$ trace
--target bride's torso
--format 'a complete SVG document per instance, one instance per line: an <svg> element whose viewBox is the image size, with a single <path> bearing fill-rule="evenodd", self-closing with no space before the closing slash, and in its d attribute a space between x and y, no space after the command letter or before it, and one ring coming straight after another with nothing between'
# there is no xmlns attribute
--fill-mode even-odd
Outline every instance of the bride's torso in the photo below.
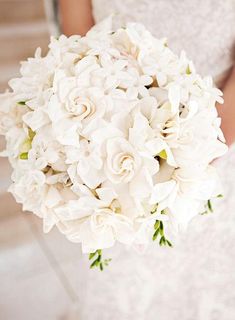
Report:
<svg viewBox="0 0 235 320"><path fill-rule="evenodd" d="M210 74L215 77L219 75L231 66L232 62L231 52L235 41L235 0L137 0L92 0L95 23L112 14L114 15L114 22L117 27L123 26L128 22L138 22L142 23L158 38L167 37L170 49L171 47L178 54L182 49L185 50L189 58L193 60L199 73L206 75Z"/></svg>
<svg viewBox="0 0 235 320"><path fill-rule="evenodd" d="M196 320L233 320L235 316L235 278L234 274L235 252L233 248L235 219L235 199L232 195L235 190L235 147L233 147L219 165L225 187L224 197L216 206L217 208L213 214L206 216L200 216L191 223L188 231L179 238L173 249L159 247L154 243L145 255L140 255L120 245L104 252L107 257L111 256L113 260L108 268L102 273L89 270L88 266L87 257L83 257L84 264L80 271L81 287L80 303L81 319L91 320L128 320L133 318L137 320L164 320L169 319ZM216 77L228 69L232 64L231 54L235 36L235 0L111 0L93 0L93 12L96 23L113 13L116 26L122 26L129 21L135 21L143 23L156 37L167 37L169 46L178 53L182 48L194 62L198 71L203 74L210 74Z"/></svg>

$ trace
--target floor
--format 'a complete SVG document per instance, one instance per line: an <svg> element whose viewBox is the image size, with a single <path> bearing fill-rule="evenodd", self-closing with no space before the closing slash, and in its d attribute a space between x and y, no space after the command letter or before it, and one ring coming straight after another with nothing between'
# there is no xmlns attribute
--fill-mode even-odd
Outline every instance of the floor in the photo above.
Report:
<svg viewBox="0 0 235 320"><path fill-rule="evenodd" d="M20 206L15 204L14 200L10 194L4 193L0 195L0 205L0 274L1 281L0 292L0 320L11 320L42 320L67 319L70 311L76 307L78 302L77 293L80 289L79 284L79 261L80 253L79 246L69 242L60 234L55 230L48 234L43 234L41 220L28 213L22 213Z"/></svg>
<svg viewBox="0 0 235 320"><path fill-rule="evenodd" d="M74 244L65 239L55 228L48 234L43 233L41 220L32 214L27 212L22 212L21 207L6 190L10 183L10 175L11 169L6 159L0 159L0 268L0 277L1 281L0 290L0 320L77 320L78 293L81 289L81 280L79 274L79 269L81 261L81 254L79 245Z"/></svg>
<svg viewBox="0 0 235 320"><path fill-rule="evenodd" d="M80 289L79 264L80 250L79 246L69 242L55 230L45 236L42 231L41 220L31 214L21 212L21 206L16 204L12 196L6 190L10 183L10 177L11 169L6 159L0 158L0 281L0 320L52 320L77 319L78 291ZM48 26L45 15L44 4L42 0L0 0L0 92L5 90L9 79L18 75L19 61L23 60L32 55L37 46L41 46L45 52L49 37ZM4 143L0 136L0 151L3 147Z"/></svg>
<svg viewBox="0 0 235 320"><path fill-rule="evenodd" d="M0 289L0 320L77 320L78 293L81 289L81 279L79 273L79 269L81 261L81 254L79 245L74 244L65 239L55 228L48 234L43 233L41 220L32 214L27 212L22 212L21 207L6 190L10 184L10 177L11 169L6 159L0 158L0 278L1 282ZM3 140L0 138L0 148L3 144Z"/></svg>
<svg viewBox="0 0 235 320"><path fill-rule="evenodd" d="M48 26L45 15L44 2L43 0L0 0L0 48L1 46L0 55L0 92L4 91L7 86L7 81L11 78L17 76L19 73L20 61L24 60L33 55L35 50L38 46L42 47L44 53L46 50L49 38Z"/></svg>

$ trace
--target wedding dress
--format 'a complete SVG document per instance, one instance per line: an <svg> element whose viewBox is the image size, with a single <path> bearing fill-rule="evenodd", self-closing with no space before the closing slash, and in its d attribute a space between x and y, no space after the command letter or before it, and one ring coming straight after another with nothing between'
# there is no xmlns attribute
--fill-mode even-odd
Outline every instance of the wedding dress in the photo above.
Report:
<svg viewBox="0 0 235 320"><path fill-rule="evenodd" d="M109 266L102 272L90 269L86 256L82 258L79 273L81 281L80 286L79 304L80 320L182 320L235 320L235 246L235 147L232 146L226 156L217 163L224 185L224 198L216 200L214 212L207 215L199 216L192 221L187 231L179 236L175 241L173 248L159 247L157 243L153 243L145 254L140 254L130 249L120 246L104 251L104 255L113 259ZM96 23L109 15L114 13L114 23L118 26L124 26L127 21L134 21L141 22L158 38L167 37L170 48L177 52L184 49L189 57L194 61L197 69L202 75L211 74L215 79L226 71L232 64L231 54L233 43L235 39L235 0L229 0L124 0L93 0L93 12Z"/></svg>

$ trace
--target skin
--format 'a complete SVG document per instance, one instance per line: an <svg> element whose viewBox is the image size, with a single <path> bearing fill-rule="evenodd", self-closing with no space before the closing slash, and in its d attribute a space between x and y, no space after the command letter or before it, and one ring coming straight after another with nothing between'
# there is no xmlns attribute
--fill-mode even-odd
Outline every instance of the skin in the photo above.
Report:
<svg viewBox="0 0 235 320"><path fill-rule="evenodd" d="M218 104L217 107L218 112L220 117L221 117L222 121L221 125L226 141L227 144L230 145L234 142L235 142L235 69L234 67L227 79L222 89L222 90L224 94L223 99L224 97L224 103L222 106Z"/></svg>
<svg viewBox="0 0 235 320"><path fill-rule="evenodd" d="M94 25L94 20L92 14L92 6L90 0L59 0L61 17L62 23L62 30L65 35L69 36L74 34L85 35L90 28ZM221 88L224 94L224 103L222 106L218 104L217 107L218 113L222 120L222 124L221 125L227 144L230 145L235 141L235 67L234 67L225 81Z"/></svg>
<svg viewBox="0 0 235 320"><path fill-rule="evenodd" d="M91 1L87 0L59 0L60 11L61 15L62 30L65 35L70 36L76 34L80 34L78 35L84 36L87 32L94 24L92 13Z"/></svg>

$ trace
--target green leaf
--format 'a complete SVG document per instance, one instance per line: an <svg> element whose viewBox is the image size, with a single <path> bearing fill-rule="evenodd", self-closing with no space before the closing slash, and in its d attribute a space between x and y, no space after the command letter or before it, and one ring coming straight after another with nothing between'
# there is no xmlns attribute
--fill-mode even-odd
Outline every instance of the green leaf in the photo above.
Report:
<svg viewBox="0 0 235 320"><path fill-rule="evenodd" d="M162 150L158 155L159 157L165 160L167 159L167 155L165 150Z"/></svg>
<svg viewBox="0 0 235 320"><path fill-rule="evenodd" d="M152 209L150 213L153 214L156 212L157 208L157 204L155 204Z"/></svg>
<svg viewBox="0 0 235 320"><path fill-rule="evenodd" d="M218 198L222 198L224 196L222 194L218 194L217 197Z"/></svg>
<svg viewBox="0 0 235 320"><path fill-rule="evenodd" d="M32 145L31 140L28 138L26 139L25 140L20 147L20 152L22 153L26 153L31 149Z"/></svg>
<svg viewBox="0 0 235 320"><path fill-rule="evenodd" d="M154 225L154 228L155 230L159 228L160 226L160 221L158 220L157 219Z"/></svg>
<svg viewBox="0 0 235 320"><path fill-rule="evenodd" d="M168 240L166 238L166 241L169 247L173 247L172 243Z"/></svg>
<svg viewBox="0 0 235 320"><path fill-rule="evenodd" d="M35 135L35 131L34 133L29 127L28 130L28 138L25 139L25 140L20 147L20 153L19 158L23 160L29 159L28 158L28 153L32 147L32 141Z"/></svg>
<svg viewBox="0 0 235 320"><path fill-rule="evenodd" d="M160 246L165 245L165 239L163 235L160 239L160 243L159 241Z"/></svg>
<svg viewBox="0 0 235 320"><path fill-rule="evenodd" d="M25 153L21 153L19 157L21 160L27 160L28 158L28 152L23 152Z"/></svg>
<svg viewBox="0 0 235 320"><path fill-rule="evenodd" d="M17 104L22 105L26 105L26 101L21 101L17 102Z"/></svg>
<svg viewBox="0 0 235 320"><path fill-rule="evenodd" d="M207 203L208 208L210 212L214 212L213 211L212 205L210 200L208 200Z"/></svg>
<svg viewBox="0 0 235 320"><path fill-rule="evenodd" d="M97 260L95 260L95 262L94 260L90 266L90 268L93 268L98 265L96 264L97 262Z"/></svg>
<svg viewBox="0 0 235 320"><path fill-rule="evenodd" d="M168 240L165 238L164 231L164 226L162 221L158 220L157 219L154 225L154 229L155 231L152 237L153 241L155 241L158 237L160 235L159 245L161 246L165 245L166 247L166 245L170 247L172 247L172 243Z"/></svg>
<svg viewBox="0 0 235 320"><path fill-rule="evenodd" d="M31 141L31 143L36 134L30 127L28 130L28 134L29 138Z"/></svg>
<svg viewBox="0 0 235 320"><path fill-rule="evenodd" d="M110 264L108 263L112 261L112 259L110 257L109 259L105 259L104 261L104 265L107 266Z"/></svg>
<svg viewBox="0 0 235 320"><path fill-rule="evenodd" d="M97 251L93 252L95 253L90 253L89 256L89 260L91 260L97 253Z"/></svg>
<svg viewBox="0 0 235 320"><path fill-rule="evenodd" d="M159 231L161 229L157 229L154 233L152 238L154 242L157 238L159 233Z"/></svg>
<svg viewBox="0 0 235 320"><path fill-rule="evenodd" d="M186 69L186 74L190 75L192 73L190 69L189 64Z"/></svg>
<svg viewBox="0 0 235 320"><path fill-rule="evenodd" d="M96 259L91 263L90 267L91 269L95 267L98 267L102 272L104 268L104 264L106 267L108 264L111 260L112 259L105 259L103 262L102 259L102 251L103 250L100 249L96 250L96 251L89 254L89 260L92 260L94 258Z"/></svg>

